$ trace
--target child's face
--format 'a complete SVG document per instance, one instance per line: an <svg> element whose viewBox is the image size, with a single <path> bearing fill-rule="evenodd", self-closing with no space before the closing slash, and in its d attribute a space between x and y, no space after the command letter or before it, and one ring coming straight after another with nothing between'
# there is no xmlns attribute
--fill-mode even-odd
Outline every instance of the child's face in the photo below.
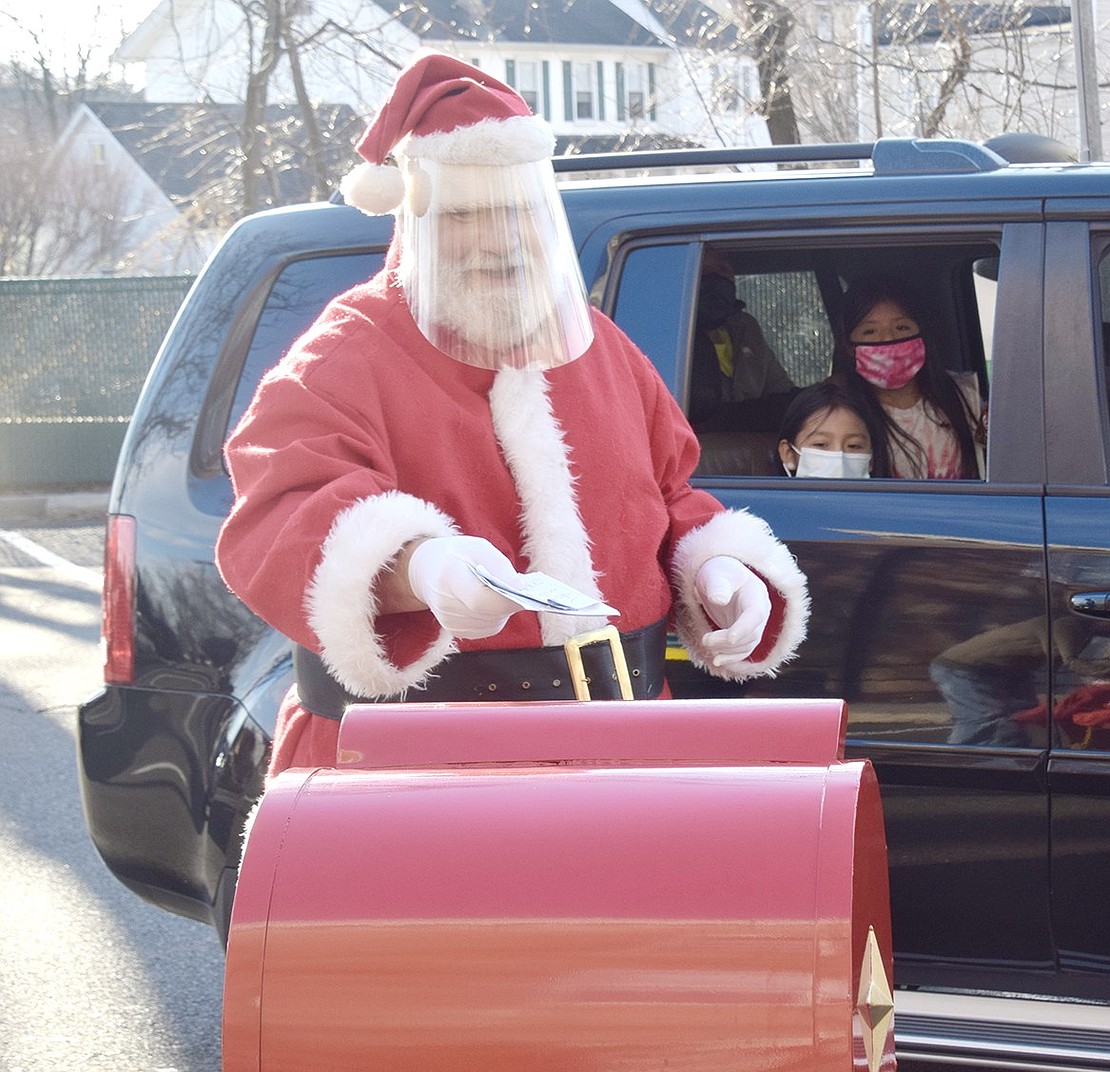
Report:
<svg viewBox="0 0 1110 1072"><path fill-rule="evenodd" d="M874 343L894 341L914 336L920 334L920 325L898 305L892 301L882 300L875 305L855 327L851 332L850 341L854 343Z"/></svg>
<svg viewBox="0 0 1110 1072"><path fill-rule="evenodd" d="M795 446L799 448L805 447L849 453L867 453L871 451L871 441L866 426L860 417L850 409L843 407L813 414L805 424L796 439Z"/></svg>
<svg viewBox="0 0 1110 1072"><path fill-rule="evenodd" d="M798 464L798 450L809 448L847 453L871 453L871 440L863 420L853 411L845 407L839 407L830 410L820 411L810 416L792 444L783 438L779 445L779 454L783 463L792 469Z"/></svg>

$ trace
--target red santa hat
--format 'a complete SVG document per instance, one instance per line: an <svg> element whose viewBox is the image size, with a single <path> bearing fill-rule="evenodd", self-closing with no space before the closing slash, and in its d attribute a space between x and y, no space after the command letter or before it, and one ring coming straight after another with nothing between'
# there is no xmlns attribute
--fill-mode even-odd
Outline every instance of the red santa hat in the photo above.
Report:
<svg viewBox="0 0 1110 1072"><path fill-rule="evenodd" d="M518 92L486 73L454 57L440 53L421 52L399 74L391 90L356 149L366 162L357 166L343 181L340 188L345 200L368 214L379 215L394 211L408 195L410 207L419 214L427 208L429 176L418 167L419 159L455 165L507 166L549 159L554 151L554 137L547 123L532 114Z"/></svg>

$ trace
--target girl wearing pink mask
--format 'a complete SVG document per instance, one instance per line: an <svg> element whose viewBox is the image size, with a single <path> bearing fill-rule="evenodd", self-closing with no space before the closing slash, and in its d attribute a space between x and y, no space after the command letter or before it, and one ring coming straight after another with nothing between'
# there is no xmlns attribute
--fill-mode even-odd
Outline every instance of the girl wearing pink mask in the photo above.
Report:
<svg viewBox="0 0 1110 1072"><path fill-rule="evenodd" d="M910 286L900 279L869 277L854 280L844 297L843 338L833 367L861 391L875 424L885 431L889 450L891 475L898 478L981 479L982 467L978 442L983 415L975 373L947 372L927 348Z"/></svg>

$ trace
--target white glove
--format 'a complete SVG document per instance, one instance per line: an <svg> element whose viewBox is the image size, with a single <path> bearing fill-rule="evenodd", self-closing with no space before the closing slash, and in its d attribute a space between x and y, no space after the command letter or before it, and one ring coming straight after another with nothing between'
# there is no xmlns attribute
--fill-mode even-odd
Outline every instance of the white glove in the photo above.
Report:
<svg viewBox="0 0 1110 1072"><path fill-rule="evenodd" d="M730 671L738 671L761 641L771 613L771 601L766 583L737 559L727 556L714 556L701 566L696 576L695 587L707 615L720 629L706 633L701 642L711 654L712 666Z"/></svg>
<svg viewBox="0 0 1110 1072"><path fill-rule="evenodd" d="M469 569L469 562L479 565L499 580L513 581L517 575L508 558L485 539L471 536L451 536L424 540L414 551L408 563L408 582L415 596L426 604L440 624L453 636L465 639L480 639L499 633L511 615L522 608L489 588Z"/></svg>

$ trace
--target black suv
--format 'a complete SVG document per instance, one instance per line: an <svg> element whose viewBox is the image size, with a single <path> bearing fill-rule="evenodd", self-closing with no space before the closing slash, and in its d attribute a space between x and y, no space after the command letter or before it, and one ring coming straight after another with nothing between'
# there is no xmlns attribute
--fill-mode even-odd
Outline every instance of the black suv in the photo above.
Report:
<svg viewBox="0 0 1110 1072"><path fill-rule="evenodd" d="M974 374L990 409L985 480L813 480L788 477L777 463L774 429L740 424L705 434L699 482L730 506L751 507L790 545L811 582L812 622L798 659L777 677L730 689L698 673L676 648L668 665L677 696L845 697L850 703L849 753L872 760L883 788L892 884L899 1054L905 1063L963 1061L1023 1069L1104 1067L1110 1047L1110 457L1106 360L1110 297L1110 165L1014 165L976 144L885 139L871 145L590 157L559 161L566 205L590 294L648 354L682 406L691 404L700 267L710 248L731 263L736 288L796 386L826 377L845 285L864 270L913 276L950 369ZM226 931L243 819L258 792L277 705L290 680L290 646L227 592L213 564L213 543L232 496L220 449L262 375L330 298L379 268L393 224L336 203L262 213L234 227L194 285L162 347L128 430L110 502L105 595L106 688L80 709L80 766L89 831L109 868L142 897Z"/></svg>

